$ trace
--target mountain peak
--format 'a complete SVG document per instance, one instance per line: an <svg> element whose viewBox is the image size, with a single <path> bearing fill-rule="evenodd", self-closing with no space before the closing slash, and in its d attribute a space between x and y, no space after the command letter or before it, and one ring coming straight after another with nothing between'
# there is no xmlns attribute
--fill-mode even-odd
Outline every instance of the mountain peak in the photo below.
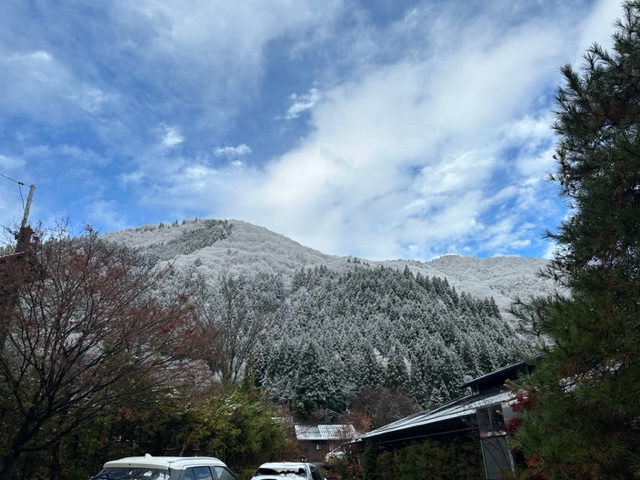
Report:
<svg viewBox="0 0 640 480"><path fill-rule="evenodd" d="M518 257L500 257L482 258L447 255L424 262L409 260L370 261L365 259L329 255L302 245L287 237L251 223L238 220L192 219L170 224L147 225L104 234L103 239L125 244L154 256L163 264L171 263L176 268L196 268L208 278L216 279L220 274L254 276L258 271L282 275L285 284L289 284L296 271L323 266L340 273L355 268L369 268L384 266L401 269L407 268L426 277L446 278L450 285L457 290L481 298L493 297L501 311L506 312L515 297L527 298L533 295L540 295L552 291L553 283L538 274L548 264L546 259Z"/></svg>

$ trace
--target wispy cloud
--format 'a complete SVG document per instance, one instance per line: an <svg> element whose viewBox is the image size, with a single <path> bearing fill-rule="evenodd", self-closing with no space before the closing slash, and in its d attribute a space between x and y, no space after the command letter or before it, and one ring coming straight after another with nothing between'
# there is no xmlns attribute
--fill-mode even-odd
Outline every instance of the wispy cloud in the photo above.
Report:
<svg viewBox="0 0 640 480"><path fill-rule="evenodd" d="M163 130L164 130L162 138L162 144L166 147L173 147L180 144L184 142L184 137L180 133L178 128L174 127L165 126Z"/></svg>
<svg viewBox="0 0 640 480"><path fill-rule="evenodd" d="M300 116L300 114L314 107L321 99L321 94L319 90L315 88L311 88L306 94L291 94L289 97L291 104L283 117L288 120L294 119Z"/></svg>
<svg viewBox="0 0 640 480"><path fill-rule="evenodd" d="M406 0L380 5L329 0L249 2L155 0L117 1L82 8L6 1L0 7L0 53L0 160L13 176L38 184L33 214L45 218L72 214L95 221L101 230L188 217L237 218L262 225L322 251L377 259L400 257L425 259L442 253L544 255L550 250L539 234L555 226L565 213L554 187L543 180L553 168L552 106L561 64L579 62L583 52L594 41L607 45L621 6L609 0L515 2L507 0L433 2ZM9 223L20 197L0 180L0 224Z"/></svg>
<svg viewBox="0 0 640 480"><path fill-rule="evenodd" d="M232 157L235 156L242 156L250 154L252 150L247 144L241 144L236 146L232 146L216 147L214 151L215 155L220 156Z"/></svg>

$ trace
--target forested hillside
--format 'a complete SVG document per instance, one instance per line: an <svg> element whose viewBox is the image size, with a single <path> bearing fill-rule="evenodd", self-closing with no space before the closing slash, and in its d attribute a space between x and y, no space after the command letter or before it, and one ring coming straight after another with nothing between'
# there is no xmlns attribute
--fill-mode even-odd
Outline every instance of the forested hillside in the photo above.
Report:
<svg viewBox="0 0 640 480"><path fill-rule="evenodd" d="M458 386L465 376L477 376L514 361L514 352L525 344L503 319L493 299L478 299L464 293L458 294L445 279L433 278L381 266L373 269L359 268L340 274L323 267L300 271L295 277L281 321L265 332L264 340L255 348L258 377L274 398L282 402L292 402L300 413L309 413L320 407L342 412L365 387L404 388L423 407L440 404L460 394Z"/></svg>
<svg viewBox="0 0 640 480"><path fill-rule="evenodd" d="M478 376L518 359L518 351L528 351L528 342L517 333L506 311L513 297L545 293L549 286L536 274L547 263L540 259L505 258L481 259L447 256L428 262L405 261L371 262L363 259L325 255L263 228L237 221L195 220L170 225L147 226L104 235L105 239L133 246L163 265L172 265L169 288L182 290L200 310L197 319L203 340L210 349L194 347L194 355L208 365L211 376L239 382L247 365L275 402L290 405L302 419L321 409L340 413L360 401L372 389L408 396L417 408L440 404L460 394L458 386L466 378Z"/></svg>

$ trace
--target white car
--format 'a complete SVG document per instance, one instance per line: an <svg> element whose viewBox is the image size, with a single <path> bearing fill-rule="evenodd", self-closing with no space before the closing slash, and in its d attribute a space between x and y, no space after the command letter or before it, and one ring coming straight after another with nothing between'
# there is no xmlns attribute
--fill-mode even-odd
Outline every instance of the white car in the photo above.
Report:
<svg viewBox="0 0 640 480"><path fill-rule="evenodd" d="M220 459L212 457L184 457L152 456L147 454L144 456L128 457L117 460L106 462L100 472L93 476L91 480L237 480L237 478Z"/></svg>
<svg viewBox="0 0 640 480"><path fill-rule="evenodd" d="M325 458L325 462L330 462L336 460L342 459L346 459L347 455L345 451L340 448L336 448L328 453Z"/></svg>
<svg viewBox="0 0 640 480"><path fill-rule="evenodd" d="M269 462L261 465L253 476L251 480L325 480L320 473L318 469L314 464L301 462Z"/></svg>

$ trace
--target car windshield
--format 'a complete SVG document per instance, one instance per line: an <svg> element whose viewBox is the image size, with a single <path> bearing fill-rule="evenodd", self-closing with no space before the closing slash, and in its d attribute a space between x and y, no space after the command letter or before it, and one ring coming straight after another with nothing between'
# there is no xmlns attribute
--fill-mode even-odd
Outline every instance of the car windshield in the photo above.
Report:
<svg viewBox="0 0 640 480"><path fill-rule="evenodd" d="M128 467L126 468L108 468L104 469L98 474L91 479L93 480L169 480L170 473L165 470L150 468L134 468Z"/></svg>

